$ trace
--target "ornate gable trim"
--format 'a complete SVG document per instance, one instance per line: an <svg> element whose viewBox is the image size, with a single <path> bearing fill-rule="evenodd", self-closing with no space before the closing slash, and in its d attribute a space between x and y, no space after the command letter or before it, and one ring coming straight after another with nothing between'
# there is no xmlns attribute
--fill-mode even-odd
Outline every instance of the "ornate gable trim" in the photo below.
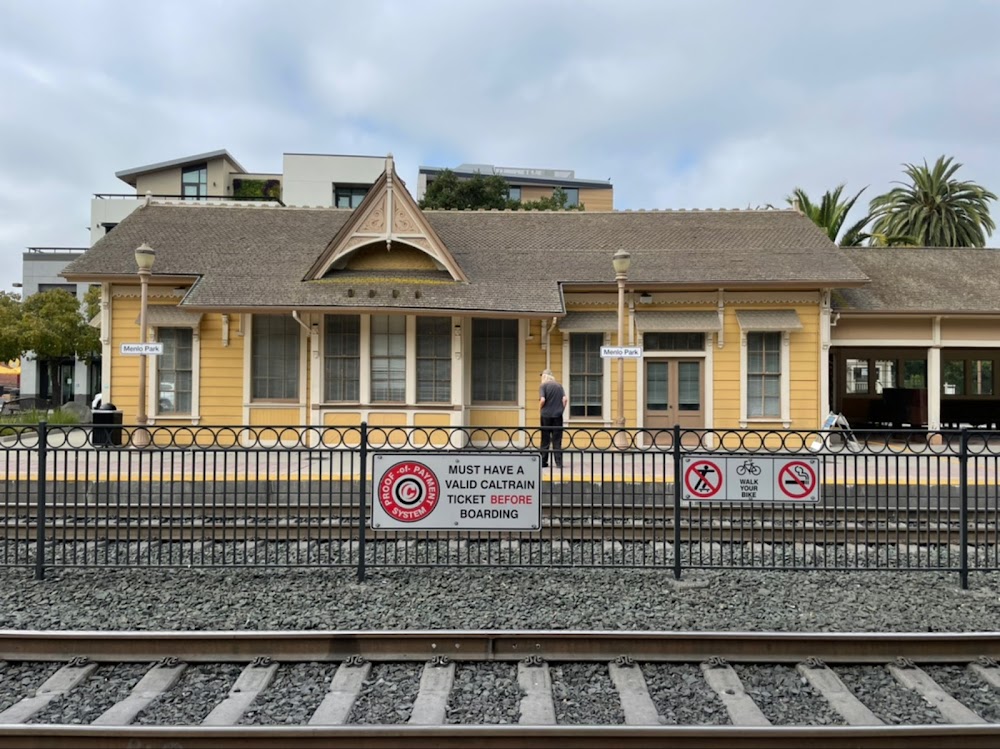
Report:
<svg viewBox="0 0 1000 749"><path fill-rule="evenodd" d="M341 266L352 252L361 247L383 241L390 252L394 241L413 247L425 253L446 270L455 281L468 282L467 278L455 259L430 225L396 173L391 153L386 159L385 170L351 217L337 233L307 273L303 280L315 280L323 277L333 268Z"/></svg>

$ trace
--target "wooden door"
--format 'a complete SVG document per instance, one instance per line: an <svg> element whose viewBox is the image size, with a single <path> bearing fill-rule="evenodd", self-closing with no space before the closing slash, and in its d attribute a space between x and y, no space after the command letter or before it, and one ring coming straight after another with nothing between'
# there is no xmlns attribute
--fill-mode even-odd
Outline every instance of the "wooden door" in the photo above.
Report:
<svg viewBox="0 0 1000 749"><path fill-rule="evenodd" d="M699 359L651 358L645 360L645 390L644 423L647 430L671 429L675 424L684 429L702 428L705 424L703 371L703 361ZM664 440L658 439L658 444Z"/></svg>

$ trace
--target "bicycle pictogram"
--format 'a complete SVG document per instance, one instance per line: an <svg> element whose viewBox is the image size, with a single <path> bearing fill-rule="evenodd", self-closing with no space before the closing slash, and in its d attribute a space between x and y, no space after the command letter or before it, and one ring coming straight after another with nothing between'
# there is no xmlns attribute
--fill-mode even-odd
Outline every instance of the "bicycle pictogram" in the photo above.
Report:
<svg viewBox="0 0 1000 749"><path fill-rule="evenodd" d="M754 476L760 475L762 469L751 459L746 459L741 465L736 468L737 475L743 476L748 474Z"/></svg>

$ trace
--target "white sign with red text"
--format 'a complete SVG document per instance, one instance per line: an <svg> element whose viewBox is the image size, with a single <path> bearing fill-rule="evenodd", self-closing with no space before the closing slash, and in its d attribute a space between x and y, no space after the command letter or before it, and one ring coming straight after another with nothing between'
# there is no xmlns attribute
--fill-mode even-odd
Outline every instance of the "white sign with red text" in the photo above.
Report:
<svg viewBox="0 0 1000 749"><path fill-rule="evenodd" d="M469 453L394 453L374 454L372 510L370 524L374 529L411 530L539 530L541 525L540 488L541 478L540 459L537 454Z"/></svg>

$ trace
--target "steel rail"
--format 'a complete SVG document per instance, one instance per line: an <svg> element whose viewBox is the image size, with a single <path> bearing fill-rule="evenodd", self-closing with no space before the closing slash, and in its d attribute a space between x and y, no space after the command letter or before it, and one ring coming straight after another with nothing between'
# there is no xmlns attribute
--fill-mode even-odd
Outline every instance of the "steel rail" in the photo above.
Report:
<svg viewBox="0 0 1000 749"><path fill-rule="evenodd" d="M700 662L716 656L734 662L795 663L814 657L829 663L885 663L902 656L918 663L970 662L980 657L1000 658L1000 632L940 633L862 633L682 632L523 630L316 631L190 631L60 631L0 630L0 659L24 661L60 661L82 656L97 662L150 661L172 656L190 662L246 662L265 655L278 662L339 661L357 655L372 661L421 661L441 655L457 661L516 661L532 655L553 661L610 661L622 655L646 662Z"/></svg>
<svg viewBox="0 0 1000 749"><path fill-rule="evenodd" d="M1000 653L1000 632L970 633L844 633L497 631L174 632L74 632L0 630L0 658L16 661L52 661L84 656L98 662L146 661L170 655L192 662L248 662L264 654L279 662L344 660L359 655L371 661L424 661L442 656L461 661L516 661L532 655L551 661L610 661L623 653L638 662L703 661L713 656L736 662L788 663L817 657L829 663L881 663L904 657L919 663L960 662ZM384 749L481 746L520 749L546 743L574 749L594 749L669 746L684 749L783 749L807 745L812 749L880 748L884 749L993 749L1000 745L1000 724L972 725L844 726L687 726L477 725L209 726L125 726L24 724L0 726L0 748L61 749L135 749L139 747L172 747L218 749L353 747Z"/></svg>
<svg viewBox="0 0 1000 749"><path fill-rule="evenodd" d="M357 536L356 520L349 518L314 518L302 521L248 520L221 521L194 517L149 519L136 513L134 518L122 521L85 515L74 522L56 520L46 525L48 541L147 541L152 539L170 541L213 540L228 541L351 540ZM830 520L790 517L764 520L757 518L682 518L680 529L683 541L747 542L746 534L766 534L769 543L808 541L821 544L842 543L872 534L884 544L925 542L958 544L962 538L962 529L947 521L919 524L912 520L860 519L838 524ZM650 532L655 531L668 540L675 527L672 517L629 519L544 517L540 531L532 532L532 537L541 540L577 539L581 532L588 533L588 540L603 538L621 541L648 541ZM36 524L33 518L13 519L0 517L0 539L30 541L36 537ZM993 542L998 532L995 524L983 521L969 527L965 538L973 545ZM365 534L374 541L410 540L410 532L368 529ZM526 538L517 532L497 532L490 537L497 540ZM454 533L446 531L427 531L425 538L452 539Z"/></svg>
<svg viewBox="0 0 1000 749"><path fill-rule="evenodd" d="M862 746L883 749L996 749L1000 735L1000 725L954 726L814 727L720 727L542 726L446 726L244 727L171 727L131 726L121 727L32 725L0 727L0 749L125 749L173 747L180 749L328 749L332 747L376 749L466 749L471 746L512 749L550 745L568 749L632 749L667 746L673 749L766 749L857 749Z"/></svg>
<svg viewBox="0 0 1000 749"><path fill-rule="evenodd" d="M237 529L221 526L173 527L151 538L148 528L115 528L86 526L61 532L47 532L47 542L85 542L108 541L109 532L116 534L110 540L123 543L130 542L154 541L175 543L213 541L221 543L250 541L287 542L307 541L324 542L347 542L358 538L349 528L282 527ZM878 543L887 545L926 543L957 546L962 538L960 530L939 530L901 531L880 529L808 529L748 527L744 529L683 529L681 543L793 544L805 542L818 545L865 543L864 534L877 535ZM491 540L590 541L649 542L650 527L637 526L617 527L608 526L563 526L559 528L546 527L529 538L508 533L492 536ZM971 529L966 538L971 546L994 543L998 532ZM0 530L0 540L33 541L35 526L24 526L15 533ZM367 542L408 540L401 532L367 533ZM420 540L455 540L447 531L427 531ZM752 531L758 535L741 537L741 533Z"/></svg>

